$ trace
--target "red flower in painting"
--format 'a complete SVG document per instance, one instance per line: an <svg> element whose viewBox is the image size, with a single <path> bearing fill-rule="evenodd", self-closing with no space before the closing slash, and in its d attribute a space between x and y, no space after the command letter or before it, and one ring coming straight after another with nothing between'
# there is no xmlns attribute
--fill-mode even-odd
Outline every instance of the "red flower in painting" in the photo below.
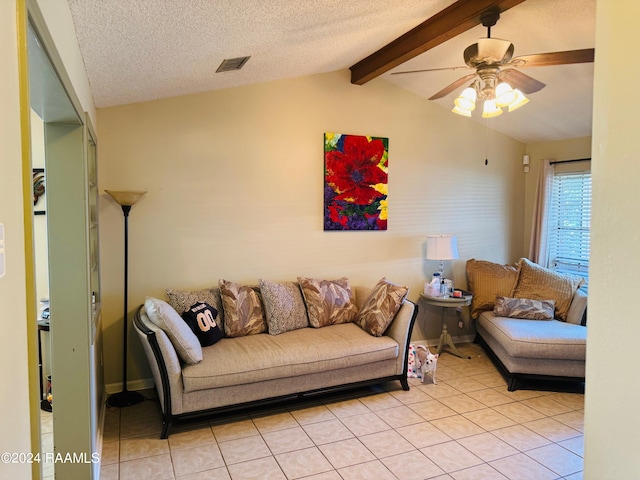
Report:
<svg viewBox="0 0 640 480"><path fill-rule="evenodd" d="M370 186L387 182L387 174L378 166L384 154L384 146L382 141L378 139L370 141L364 136L347 136L344 141L343 151L337 150L326 152L326 182L337 193L336 200L341 200L360 205L368 205L384 195Z"/></svg>
<svg viewBox="0 0 640 480"><path fill-rule="evenodd" d="M341 210L339 206L335 205L330 205L329 207L330 217L331 221L339 224L343 227L347 227L348 217L345 215L341 215Z"/></svg>

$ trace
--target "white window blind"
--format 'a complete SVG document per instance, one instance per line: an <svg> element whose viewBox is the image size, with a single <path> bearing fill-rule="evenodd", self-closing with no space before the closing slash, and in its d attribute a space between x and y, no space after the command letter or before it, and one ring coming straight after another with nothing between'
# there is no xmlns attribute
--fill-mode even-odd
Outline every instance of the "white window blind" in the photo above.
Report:
<svg viewBox="0 0 640 480"><path fill-rule="evenodd" d="M580 172L578 173L558 173L554 175L549 216L549 254L548 267L562 273L567 273L581 276L588 282L590 247L591 191L591 172Z"/></svg>

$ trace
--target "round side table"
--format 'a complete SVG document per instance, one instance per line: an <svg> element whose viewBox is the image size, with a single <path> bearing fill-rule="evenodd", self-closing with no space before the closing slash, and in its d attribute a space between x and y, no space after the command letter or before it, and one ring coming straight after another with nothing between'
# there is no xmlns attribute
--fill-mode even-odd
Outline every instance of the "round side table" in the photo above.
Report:
<svg viewBox="0 0 640 480"><path fill-rule="evenodd" d="M446 308L456 308L464 306L468 306L471 304L472 294L468 292L464 292L463 296L458 298L452 297L436 297L421 292L420 297L429 305L442 307L442 330L437 349L438 355L442 352L444 345L448 346L450 353L462 358L470 359L471 357L462 354L455 345L451 335L448 331L446 321Z"/></svg>

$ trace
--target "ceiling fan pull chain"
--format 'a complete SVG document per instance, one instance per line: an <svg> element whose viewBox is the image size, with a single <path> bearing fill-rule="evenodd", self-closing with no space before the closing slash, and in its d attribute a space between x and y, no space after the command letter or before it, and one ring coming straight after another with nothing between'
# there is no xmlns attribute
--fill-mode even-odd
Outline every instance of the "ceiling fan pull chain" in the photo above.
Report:
<svg viewBox="0 0 640 480"><path fill-rule="evenodd" d="M488 164L488 156L489 136L489 125L488 118L485 118L485 166L489 165Z"/></svg>

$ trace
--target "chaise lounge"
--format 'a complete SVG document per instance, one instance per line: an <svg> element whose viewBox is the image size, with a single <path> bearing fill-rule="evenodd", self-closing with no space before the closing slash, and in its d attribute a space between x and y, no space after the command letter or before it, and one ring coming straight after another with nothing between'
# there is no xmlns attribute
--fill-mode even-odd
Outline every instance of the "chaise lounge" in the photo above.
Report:
<svg viewBox="0 0 640 480"><path fill-rule="evenodd" d="M533 263L523 258L514 266L472 259L467 262L467 274L470 288L474 293L472 305L472 318L476 319L477 341L483 345L508 380L508 390L513 391L533 379L547 382L560 380L584 382L586 350L586 317L587 295L579 288L583 282L582 278L559 274Z"/></svg>

